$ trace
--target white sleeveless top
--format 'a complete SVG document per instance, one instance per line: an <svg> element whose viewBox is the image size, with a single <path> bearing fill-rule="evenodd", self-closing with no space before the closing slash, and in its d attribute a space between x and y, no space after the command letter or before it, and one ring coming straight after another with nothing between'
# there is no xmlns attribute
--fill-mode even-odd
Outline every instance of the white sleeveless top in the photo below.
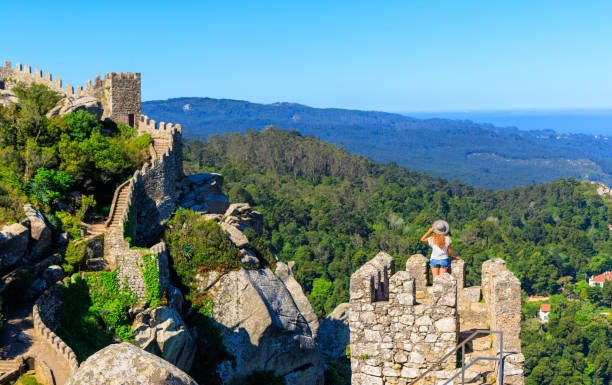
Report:
<svg viewBox="0 0 612 385"><path fill-rule="evenodd" d="M448 248L451 243L451 239L448 235L445 238L445 247L442 249L437 246L433 241L433 237L429 237L428 239L428 243L429 245L432 249L431 260L443 260L449 258L448 252Z"/></svg>

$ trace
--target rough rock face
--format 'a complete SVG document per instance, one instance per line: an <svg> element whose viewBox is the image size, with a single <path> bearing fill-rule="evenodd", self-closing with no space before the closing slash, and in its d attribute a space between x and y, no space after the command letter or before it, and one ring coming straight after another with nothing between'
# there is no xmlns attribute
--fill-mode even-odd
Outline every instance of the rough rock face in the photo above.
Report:
<svg viewBox="0 0 612 385"><path fill-rule="evenodd" d="M248 238L237 228L226 223L222 222L220 225L228 234L229 238L238 248L242 248L246 246L249 242Z"/></svg>
<svg viewBox="0 0 612 385"><path fill-rule="evenodd" d="M318 332L319 326L318 318L312 307L301 286L294 277L292 270L293 262L286 264L282 262L277 262L275 273L277 277L281 279L291 294L296 305L308 323L314 338L316 338Z"/></svg>
<svg viewBox="0 0 612 385"><path fill-rule="evenodd" d="M12 91L6 90L0 90L0 105L9 106L13 104L19 103L19 99L18 98Z"/></svg>
<svg viewBox="0 0 612 385"><path fill-rule="evenodd" d="M111 384L132 385L198 385L195 381L185 373L165 360L128 343L110 345L94 354L81 364L79 368L65 385L107 385Z"/></svg>
<svg viewBox="0 0 612 385"><path fill-rule="evenodd" d="M51 118L52 117L65 115L79 110L83 110L95 116L99 120L102 116L104 112L101 102L95 98L86 96L76 96L78 97L69 96L60 100L56 106L47 113L47 117Z"/></svg>
<svg viewBox="0 0 612 385"><path fill-rule="evenodd" d="M219 174L207 173L188 175L183 181L179 201L180 206L205 213L216 214L222 214L229 208L229 201L222 191L223 180L223 176Z"/></svg>
<svg viewBox="0 0 612 385"><path fill-rule="evenodd" d="M4 269L15 265L19 260L25 256L28 246L30 234L30 229L19 223L15 223L10 225L4 226L0 232L0 269Z"/></svg>
<svg viewBox="0 0 612 385"><path fill-rule="evenodd" d="M30 236L31 240L30 251L30 257L35 258L46 252L52 244L53 231L43 214L36 210L31 205L27 204L23 206L25 214L30 224Z"/></svg>
<svg viewBox="0 0 612 385"><path fill-rule="evenodd" d="M224 222L237 228L243 232L246 228L251 228L260 234L263 229L263 215L259 212L252 209L248 203L234 203L229 206L224 215Z"/></svg>
<svg viewBox="0 0 612 385"><path fill-rule="evenodd" d="M213 312L215 320L222 329L223 342L228 352L235 357L235 362L225 361L217 368L224 382L229 382L233 377L247 375L255 370L272 371L285 377L288 385L315 385L323 383L323 366L308 323L285 284L268 269L250 270L241 269L223 274L212 272L197 276L198 284L202 289L209 287L208 293L213 300L214 306Z"/></svg>
<svg viewBox="0 0 612 385"><path fill-rule="evenodd" d="M349 317L350 307L350 303L340 303L321 323L318 334L317 341L322 354L328 360L334 360L346 356L346 346L350 344Z"/></svg>
<svg viewBox="0 0 612 385"><path fill-rule="evenodd" d="M184 371L188 371L192 365L197 347L186 326L180 316L174 309L167 307L158 307L153 309L148 309L142 312L137 315L133 325L135 340L136 345L150 353L156 354Z"/></svg>

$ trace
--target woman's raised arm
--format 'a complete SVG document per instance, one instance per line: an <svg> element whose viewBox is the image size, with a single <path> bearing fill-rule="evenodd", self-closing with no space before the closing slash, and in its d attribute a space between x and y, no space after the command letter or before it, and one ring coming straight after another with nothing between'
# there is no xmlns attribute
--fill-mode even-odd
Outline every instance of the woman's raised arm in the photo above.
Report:
<svg viewBox="0 0 612 385"><path fill-rule="evenodd" d="M432 228L430 228L421 238L420 240L423 242L428 242L427 237L428 239L429 234L430 234L435 230Z"/></svg>

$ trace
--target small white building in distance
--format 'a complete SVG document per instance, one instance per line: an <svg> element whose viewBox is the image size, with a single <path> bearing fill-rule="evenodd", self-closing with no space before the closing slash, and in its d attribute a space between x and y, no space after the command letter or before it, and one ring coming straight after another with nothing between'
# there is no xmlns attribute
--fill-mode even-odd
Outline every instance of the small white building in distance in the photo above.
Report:
<svg viewBox="0 0 612 385"><path fill-rule="evenodd" d="M551 308L551 305L549 304L541 304L540 310L539 313L539 317L542 323L543 322L548 322L548 319Z"/></svg>
<svg viewBox="0 0 612 385"><path fill-rule="evenodd" d="M592 276L589 280L589 286L593 286L592 287L596 286L603 287L605 282L605 281L612 280L612 271L608 271L603 273L596 276Z"/></svg>

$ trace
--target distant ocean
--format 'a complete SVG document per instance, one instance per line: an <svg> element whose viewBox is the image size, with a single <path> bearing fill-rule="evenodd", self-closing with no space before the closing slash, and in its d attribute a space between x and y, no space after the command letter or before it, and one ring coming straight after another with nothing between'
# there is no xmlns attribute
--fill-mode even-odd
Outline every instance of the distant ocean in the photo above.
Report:
<svg viewBox="0 0 612 385"><path fill-rule="evenodd" d="M401 114L419 119L440 118L450 119L469 120L479 123L490 123L499 127L515 127L521 130L552 130L562 133L578 133L596 135L612 136L612 110L518 110L496 111L476 111L401 112Z"/></svg>

